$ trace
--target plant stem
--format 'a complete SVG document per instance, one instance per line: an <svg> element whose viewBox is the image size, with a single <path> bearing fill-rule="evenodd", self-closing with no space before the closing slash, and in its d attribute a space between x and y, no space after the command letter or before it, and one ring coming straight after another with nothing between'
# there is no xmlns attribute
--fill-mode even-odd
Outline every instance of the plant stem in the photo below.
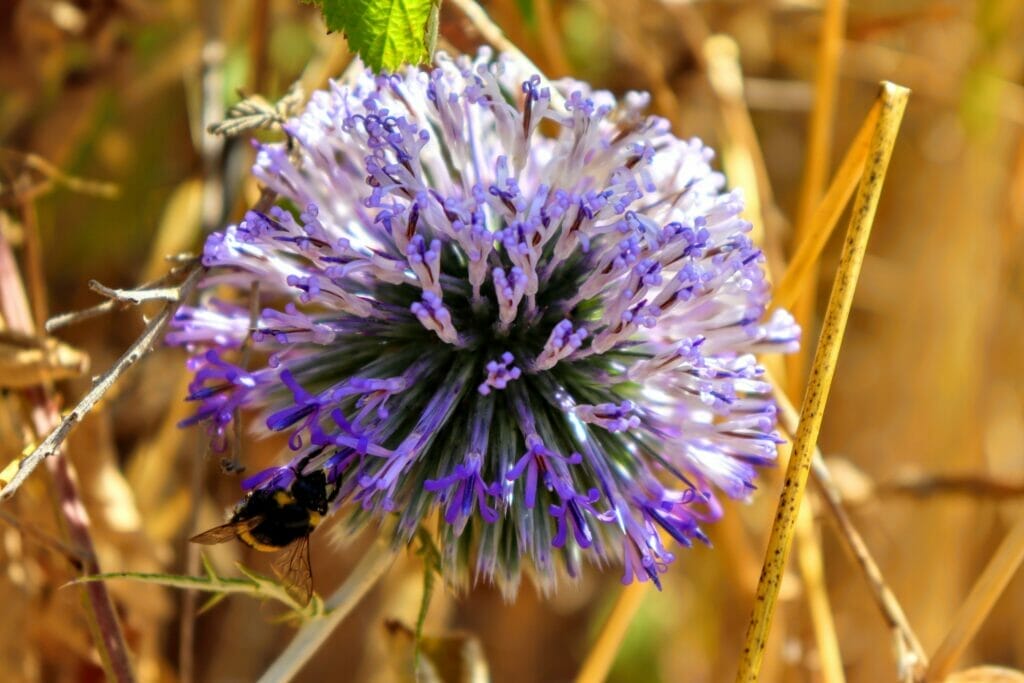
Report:
<svg viewBox="0 0 1024 683"><path fill-rule="evenodd" d="M999 597L1024 560L1024 516L1016 523L990 560L957 613L952 626L933 656L925 678L929 681L941 681L945 679L978 631Z"/></svg>
<svg viewBox="0 0 1024 683"><path fill-rule="evenodd" d="M807 276L814 268L843 211L863 174L871 138L877 126L880 105L877 100L866 117L850 146L825 195L815 211L811 223L814 227L799 244L784 273L773 291L772 307L788 309L793 306L803 292L801 288L806 287Z"/></svg>
<svg viewBox="0 0 1024 683"><path fill-rule="evenodd" d="M811 464L812 474L843 542L861 569L873 597L888 626L899 635L908 650L908 656L913 657L915 666L923 665L927 661L925 653L898 600L886 581L877 563L871 554L865 541L850 519L838 488L832 478L819 449L815 447ZM786 395L776 386L775 396L780 410L780 423L789 435L796 434L800 417Z"/></svg>
<svg viewBox="0 0 1024 683"><path fill-rule="evenodd" d="M39 464L47 458L56 455L70 432L127 370L140 360L160 337L181 304L196 285L204 269L198 263L192 266L184 282L180 287L178 300L166 303L160 313L149 322L144 331L107 372L98 379L90 390L34 451L23 459L16 473L0 492L0 501L9 499Z"/></svg>
<svg viewBox="0 0 1024 683"><path fill-rule="evenodd" d="M797 242L806 241L814 227L815 209L819 204L827 179L832 150L839 62L842 50L846 21L847 0L826 0L816 60L816 69L814 85L814 102L810 117L803 178L798 200L794 237ZM799 290L803 295L793 303L791 313L805 330L814 316L818 265L816 259L802 279ZM806 364L806 354L802 349L786 358L788 388L790 395L797 396L803 386Z"/></svg>
<svg viewBox="0 0 1024 683"><path fill-rule="evenodd" d="M326 600L326 615L306 623L296 634L288 646L260 678L258 683L282 683L291 680L310 659L361 599L376 583L390 566L396 554L386 539L378 539L366 553L339 589Z"/></svg>
<svg viewBox="0 0 1024 683"><path fill-rule="evenodd" d="M811 371L801 413L801 418L778 506L758 587L754 609L748 629L736 679L737 683L758 680L766 642L785 567L791 547L798 513L805 489L811 463L857 282L877 208L885 175L909 94L907 89L884 81L880 95L882 102L878 126L872 138L867 165L858 190L851 219Z"/></svg>
<svg viewBox="0 0 1024 683"><path fill-rule="evenodd" d="M100 570L89 528L89 518L78 494L76 476L73 467L66 457L60 444L55 444L52 455L58 456L48 460L47 465L54 482L60 519L66 536L71 546L80 550L82 555L76 566L84 575L97 574ZM135 680L128 651L113 602L104 584L97 582L84 587L84 607L107 678L118 683L131 683ZM6 323L13 330L27 334L34 334L34 323L13 253L7 240L0 235L0 323ZM33 387L23 391L34 430L39 436L52 429L60 420L60 415L52 395L52 387Z"/></svg>
<svg viewBox="0 0 1024 683"><path fill-rule="evenodd" d="M646 583L635 582L623 588L616 601L594 644L590 649L574 683L601 683L606 679L628 629L644 598L649 592Z"/></svg>

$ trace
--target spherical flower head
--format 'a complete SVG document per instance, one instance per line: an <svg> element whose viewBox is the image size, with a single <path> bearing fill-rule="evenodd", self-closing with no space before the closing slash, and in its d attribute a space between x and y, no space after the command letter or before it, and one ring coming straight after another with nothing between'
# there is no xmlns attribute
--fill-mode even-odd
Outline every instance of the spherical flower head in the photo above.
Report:
<svg viewBox="0 0 1024 683"><path fill-rule="evenodd" d="M391 520L395 543L408 543L422 523L436 529L446 577L456 587L484 577L513 595L525 568L544 591L553 587L561 570L577 577L582 559L623 564L624 580L657 581L674 555L665 544L707 541L699 525L721 515L717 493L742 499L753 489L757 468L776 456L775 409L754 352L794 350L799 331L785 311L764 320L769 298L761 251L750 242L740 195L723 191L723 177L709 166L714 154L699 141L676 139L663 119L642 114L647 98L634 92L621 100L572 80L549 86L511 59L482 50L475 58L438 55L435 68L380 75L364 71L353 83L314 93L304 112L285 126L293 145L260 144L253 173L280 196L278 205L209 236L205 249L206 287L234 291L231 305L216 300L180 311L169 340L192 348L194 416L222 443L241 410L263 411L268 429L289 434L293 469L323 469L352 530L372 520ZM244 368L237 359L254 323L250 343L258 351ZM270 470L248 480L250 490L279 480ZM252 292L258 297L259 314L251 321Z"/></svg>

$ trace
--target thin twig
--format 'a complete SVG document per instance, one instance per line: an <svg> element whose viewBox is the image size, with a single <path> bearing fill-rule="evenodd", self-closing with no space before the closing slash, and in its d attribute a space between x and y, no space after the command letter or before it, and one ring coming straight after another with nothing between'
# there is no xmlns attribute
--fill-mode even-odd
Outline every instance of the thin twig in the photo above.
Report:
<svg viewBox="0 0 1024 683"><path fill-rule="evenodd" d="M56 315L47 320L44 328L46 332L51 333L61 328L82 322L94 318L99 317L119 308L127 307L129 304L114 299L110 299L94 306L84 309Z"/></svg>
<svg viewBox="0 0 1024 683"><path fill-rule="evenodd" d="M990 560L972 588L967 598L958 611L947 634L933 656L925 677L926 681L942 681L951 671L982 625L1009 582L1024 561L1024 516L1015 524Z"/></svg>
<svg viewBox="0 0 1024 683"><path fill-rule="evenodd" d="M792 542L797 515L805 490L814 448L820 428L856 285L889 161L909 94L905 88L885 81L880 94L883 104L878 126L872 140L868 164L859 188L809 380L799 425L771 533L754 606L736 679L740 683L758 679L776 602Z"/></svg>
<svg viewBox="0 0 1024 683"><path fill-rule="evenodd" d="M108 371L97 380L92 388L80 401L70 413L65 416L55 430L30 454L22 460L16 473L0 493L0 501L9 499L42 461L56 454L69 433L126 371L148 353L153 343L159 339L178 308L178 302L167 302L158 315L147 324L144 331ZM203 271L202 267L196 263L190 270L181 286L178 301L184 301L196 285Z"/></svg>
<svg viewBox="0 0 1024 683"><path fill-rule="evenodd" d="M951 475L929 474L897 479L876 484L873 491L878 497L893 496L906 496L920 498L926 498L943 495L959 495L980 498L986 500L1000 500L1024 497L1024 481L1010 482L1000 481L987 475Z"/></svg>
<svg viewBox="0 0 1024 683"><path fill-rule="evenodd" d="M117 289L108 287L95 280L89 280L88 287L101 295L120 303L124 303L136 305L149 301L177 302L181 294L179 287L168 287L148 289Z"/></svg>
<svg viewBox="0 0 1024 683"><path fill-rule="evenodd" d="M108 296L109 300L88 308L56 315L45 322L45 330L49 333L66 326L79 323L119 309L124 309L147 300L159 300L160 296L149 296L147 292L160 290L167 283L178 278L183 272L197 263L197 257L189 252L167 256L166 260L174 265L165 275L129 290L109 289L93 281L101 290L94 290ZM163 300L177 300L165 298Z"/></svg>
<svg viewBox="0 0 1024 683"><path fill-rule="evenodd" d="M0 148L0 161L5 157L13 158L26 169L36 172L44 177L45 181L32 184L31 179L21 175L12 185L13 204L26 205L36 198L47 193L59 184L73 192L108 199L116 198L121 191L116 184L82 178L65 174L56 166L37 154L6 148ZM0 181L0 200L6 200L7 188Z"/></svg>
<svg viewBox="0 0 1024 683"><path fill-rule="evenodd" d="M329 597L325 603L326 614L321 618L307 622L296 634L287 647L260 678L258 683L281 683L291 680L302 668L361 599L376 583L391 565L395 554L388 542L382 538L375 541L337 591Z"/></svg>
<svg viewBox="0 0 1024 683"><path fill-rule="evenodd" d="M889 627L899 633L903 642L910 648L912 656L919 663L926 662L926 655L897 598L886 582L866 543L847 513L839 488L834 481L819 449L815 445L811 467L811 472L839 533L841 539L861 569L873 597L882 615ZM796 434L799 424L799 415L787 396L773 380L775 398L780 410L780 423L789 435Z"/></svg>
<svg viewBox="0 0 1024 683"><path fill-rule="evenodd" d="M917 665L924 665L927 661L927 657L921 644L913 630L897 598L885 580L880 568L870 552L866 543L852 522L843 504L841 494L817 448L812 463L812 472L833 519L840 533L840 537L859 565L871 590L872 596L889 626L900 634L903 640L909 647Z"/></svg>
<svg viewBox="0 0 1024 683"><path fill-rule="evenodd" d="M574 683L600 683L605 681L627 632L628 628L638 611L644 598L649 592L646 583L635 582L624 587L618 597L608 618L602 627L597 639L589 650L586 658L576 678Z"/></svg>

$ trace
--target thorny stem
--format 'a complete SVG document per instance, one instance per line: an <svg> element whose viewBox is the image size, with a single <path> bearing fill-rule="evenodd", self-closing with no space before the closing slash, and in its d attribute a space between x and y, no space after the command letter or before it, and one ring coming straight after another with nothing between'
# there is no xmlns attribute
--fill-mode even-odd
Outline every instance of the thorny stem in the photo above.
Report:
<svg viewBox="0 0 1024 683"><path fill-rule="evenodd" d="M307 622L296 634L287 647L260 678L258 683L281 683L292 680L295 676L323 644L334 630L383 575L390 566L396 554L386 540L379 538L369 549L342 585L325 601L325 615L320 618Z"/></svg>
<svg viewBox="0 0 1024 683"><path fill-rule="evenodd" d="M885 175L909 93L908 89L884 81L880 95L883 103L878 126L872 139L868 163L859 187L832 292L825 316L801 412L801 417L772 528L766 555L736 679L737 683L757 681L784 571L791 548L798 511L803 498L811 463L857 282L878 204Z"/></svg>
<svg viewBox="0 0 1024 683"><path fill-rule="evenodd" d="M108 676L118 683L132 683L135 679L127 648L113 602L104 584L100 582L84 587L86 611L95 642ZM58 507L61 513L65 533L71 546L80 549L83 556L77 564L84 574L97 574L100 570L89 529L89 518L78 494L74 469L66 457L55 457L46 462L56 488ZM7 241L0 234L0 277L3 281L0 312L12 329L28 334L33 332L34 326L13 254ZM30 416L32 425L37 434L46 433L58 422L59 414L48 388L34 387L24 391L23 395L31 407ZM52 454L62 455L60 445L56 444Z"/></svg>
<svg viewBox="0 0 1024 683"><path fill-rule="evenodd" d="M23 459L16 473L0 493L0 501L9 499L43 460L56 454L71 431L123 374L150 351L153 344L159 339L180 305L190 295L204 270L197 262L190 269L179 290L178 300L165 304L161 311L147 325L144 331L108 371L97 380L92 388L33 452Z"/></svg>

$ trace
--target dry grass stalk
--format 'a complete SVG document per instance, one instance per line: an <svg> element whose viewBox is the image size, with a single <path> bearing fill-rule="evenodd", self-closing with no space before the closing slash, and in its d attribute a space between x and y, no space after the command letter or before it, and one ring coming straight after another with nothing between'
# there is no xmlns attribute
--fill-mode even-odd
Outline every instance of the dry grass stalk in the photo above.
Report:
<svg viewBox="0 0 1024 683"><path fill-rule="evenodd" d="M69 546L80 549L83 558L75 567L86 575L100 572L90 529L89 517L78 493L77 477L72 466L63 455L60 444L55 444L53 454L58 456L49 460L46 465L53 479L56 503L64 533ZM124 637L113 602L104 584L99 583L83 588L83 604L95 645L108 678L119 683L131 683L135 678ZM0 291L4 292L0 305L0 323L16 332L30 335L34 333L34 324L10 244L0 235ZM59 413L52 395L52 384L23 390L32 426L37 434L42 434L53 428L59 422ZM22 474L24 467L16 473L12 481Z"/></svg>
<svg viewBox="0 0 1024 683"><path fill-rule="evenodd" d="M859 187L849 228L810 375L793 450L771 532L764 566L736 680L740 681L757 681L782 577L792 542L797 518L840 349L857 281L870 234L885 175L909 94L905 88L887 82L882 84L880 96L882 104L878 125L872 138L867 166Z"/></svg>
<svg viewBox="0 0 1024 683"><path fill-rule="evenodd" d="M972 588L967 598L958 611L950 629L932 657L926 676L926 681L942 681L951 671L980 628L1009 582L1024 561L1024 519L1019 519L990 560Z"/></svg>
<svg viewBox="0 0 1024 683"><path fill-rule="evenodd" d="M647 584L633 583L623 588L597 638L590 649L576 678L576 683L600 683L606 679L631 623L638 612L644 598L649 592Z"/></svg>
<svg viewBox="0 0 1024 683"><path fill-rule="evenodd" d="M325 615L321 618L309 621L298 631L289 644L260 678L258 683L282 683L292 680L336 628L389 568L395 557L395 553L387 541L381 538L372 545L344 582L324 603Z"/></svg>
<svg viewBox="0 0 1024 683"><path fill-rule="evenodd" d="M485 41L495 48L512 56L526 65L534 72L545 78L542 71L513 43L507 38L501 28L492 20L478 3L472 0L450 0L474 27ZM551 102L554 107L563 108L565 102L556 89L551 87ZM545 80L544 84L550 87L550 83Z"/></svg>
<svg viewBox="0 0 1024 683"><path fill-rule="evenodd" d="M874 599L888 626L899 634L902 641L906 644L917 665L926 662L926 655L899 602L890 588L860 533L853 524L845 508L839 489L833 480L819 449L815 446L811 467L812 473L843 542L860 567ZM789 435L796 434L799 424L799 414L783 391L778 389L779 384L772 382L776 387L775 397L780 409L780 423Z"/></svg>
<svg viewBox="0 0 1024 683"><path fill-rule="evenodd" d="M798 243L806 241L815 225L815 211L820 202L827 180L832 153L838 73L845 31L847 0L827 0L824 11L823 24L818 45L813 105L808 126L808 137L804 163L804 174L798 201L794 237ZM814 313L816 275L818 270L816 265L809 268L798 288L803 296L793 303L792 313L803 328L807 329ZM788 390L791 395L798 395L803 386L806 363L806 347L786 358Z"/></svg>
<svg viewBox="0 0 1024 683"><path fill-rule="evenodd" d="M831 606L828 596L822 552L819 538L810 506L804 505L800 510L795 531L797 543L797 560L810 613L821 666L822 680L826 683L843 683L845 679L842 657Z"/></svg>
<svg viewBox="0 0 1024 683"><path fill-rule="evenodd" d="M751 237L757 244L764 244L766 233L766 212L774 200L763 156L744 97L742 73L739 61L739 47L733 39L724 35L711 35L700 47L706 67L707 77L716 98L721 116L722 164L732 186L743 188L746 218L752 223Z"/></svg>
<svg viewBox="0 0 1024 683"><path fill-rule="evenodd" d="M817 228L801 241L773 293L772 306L778 308L790 308L797 302L803 287L807 286L808 278L819 258L863 173L872 136L876 128L881 107L877 101L870 110L851 144L824 197L816 209L812 221Z"/></svg>

